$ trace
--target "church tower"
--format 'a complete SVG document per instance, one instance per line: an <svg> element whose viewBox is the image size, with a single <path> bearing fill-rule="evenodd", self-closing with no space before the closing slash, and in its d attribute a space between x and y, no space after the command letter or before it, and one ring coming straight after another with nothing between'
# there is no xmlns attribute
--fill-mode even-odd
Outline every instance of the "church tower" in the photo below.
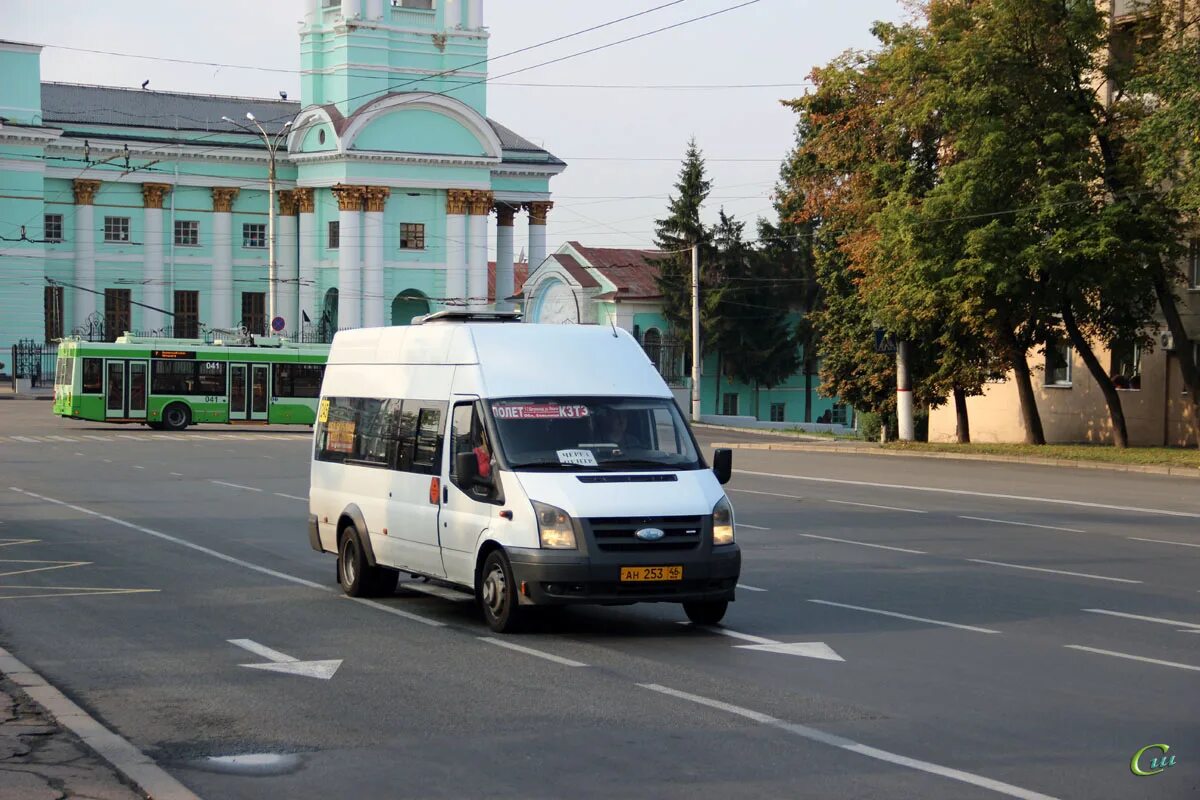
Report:
<svg viewBox="0 0 1200 800"><path fill-rule="evenodd" d="M345 117L375 99L392 92L431 92L444 94L467 105L481 116L486 116L486 64L489 35L483 24L483 0L305 0L305 16L301 27L302 105L333 105Z"/></svg>

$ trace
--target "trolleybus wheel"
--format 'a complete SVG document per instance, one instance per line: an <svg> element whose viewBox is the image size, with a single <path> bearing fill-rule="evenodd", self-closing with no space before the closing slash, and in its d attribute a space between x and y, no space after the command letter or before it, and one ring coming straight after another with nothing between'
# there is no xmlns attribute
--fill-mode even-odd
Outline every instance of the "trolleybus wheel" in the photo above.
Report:
<svg viewBox="0 0 1200 800"><path fill-rule="evenodd" d="M181 403L174 403L169 405L163 410L162 427L167 430L172 431L181 431L187 428L190 422L190 414L188 408Z"/></svg>

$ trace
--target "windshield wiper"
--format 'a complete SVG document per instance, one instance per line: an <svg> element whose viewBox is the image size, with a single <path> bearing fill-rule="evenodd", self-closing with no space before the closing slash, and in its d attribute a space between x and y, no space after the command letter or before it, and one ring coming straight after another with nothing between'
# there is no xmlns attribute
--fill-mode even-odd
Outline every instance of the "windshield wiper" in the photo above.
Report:
<svg viewBox="0 0 1200 800"><path fill-rule="evenodd" d="M511 469L516 470L532 468L548 468L565 471L599 471L603 468L599 466L564 463L559 461L546 459L547 460L540 460L516 463L510 465Z"/></svg>

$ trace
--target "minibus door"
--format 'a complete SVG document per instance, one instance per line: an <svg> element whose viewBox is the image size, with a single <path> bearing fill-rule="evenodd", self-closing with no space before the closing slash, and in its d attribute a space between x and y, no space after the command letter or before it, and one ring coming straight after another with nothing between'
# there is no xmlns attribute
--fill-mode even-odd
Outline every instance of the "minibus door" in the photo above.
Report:
<svg viewBox="0 0 1200 800"><path fill-rule="evenodd" d="M440 515L442 556L449 576L470 574L473 569L474 549L480 536L490 525L495 503L501 487L485 487L476 480L478 469L477 448L484 448L479 452L495 452L482 439L482 423L477 410L478 400L458 398L451 414L451 429L448 439L446 470L443 474L444 500ZM460 467L460 456L475 464L465 475ZM498 481L493 468L492 479Z"/></svg>

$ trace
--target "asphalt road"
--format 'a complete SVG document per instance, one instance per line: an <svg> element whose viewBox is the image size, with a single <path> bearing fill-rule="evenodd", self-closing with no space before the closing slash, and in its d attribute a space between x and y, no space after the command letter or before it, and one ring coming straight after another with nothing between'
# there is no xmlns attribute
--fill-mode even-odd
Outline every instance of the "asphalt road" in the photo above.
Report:
<svg viewBox="0 0 1200 800"><path fill-rule="evenodd" d="M333 558L310 551L305 530L308 430L208 427L177 434L57 420L44 402L0 402L0 643L207 800L230 798L450 797L911 798L1167 798L1200 796L1200 481L1018 465L809 453L737 451L732 489L744 558L742 586L721 630L697 630L670 604L574 610L540 619L529 634L494 638L471 603L402 587L395 597L367 603L344 598L336 586ZM248 668L270 660L229 642L244 639L302 661L342 660L331 680ZM1129 760L1140 747L1168 743L1177 765L1149 778L1132 775Z"/></svg>

